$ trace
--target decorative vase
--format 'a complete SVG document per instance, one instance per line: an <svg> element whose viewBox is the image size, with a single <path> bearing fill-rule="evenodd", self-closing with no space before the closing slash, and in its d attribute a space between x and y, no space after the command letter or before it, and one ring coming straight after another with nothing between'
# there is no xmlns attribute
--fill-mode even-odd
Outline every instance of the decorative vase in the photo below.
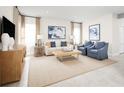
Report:
<svg viewBox="0 0 124 93"><path fill-rule="evenodd" d="M14 44L15 42L13 37L10 37L9 44L9 50L13 50L14 48Z"/></svg>
<svg viewBox="0 0 124 93"><path fill-rule="evenodd" d="M1 37L2 45L2 51L8 51L9 41L10 38L8 34L7 33L3 33Z"/></svg>

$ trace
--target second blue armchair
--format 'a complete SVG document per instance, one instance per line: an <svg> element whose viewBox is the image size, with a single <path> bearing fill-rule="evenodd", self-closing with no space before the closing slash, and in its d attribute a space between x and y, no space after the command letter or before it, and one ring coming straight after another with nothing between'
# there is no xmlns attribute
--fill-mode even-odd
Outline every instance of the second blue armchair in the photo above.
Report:
<svg viewBox="0 0 124 93"><path fill-rule="evenodd" d="M104 59L108 58L108 43L102 42L98 42L92 46L87 48L87 56L101 60Z"/></svg>

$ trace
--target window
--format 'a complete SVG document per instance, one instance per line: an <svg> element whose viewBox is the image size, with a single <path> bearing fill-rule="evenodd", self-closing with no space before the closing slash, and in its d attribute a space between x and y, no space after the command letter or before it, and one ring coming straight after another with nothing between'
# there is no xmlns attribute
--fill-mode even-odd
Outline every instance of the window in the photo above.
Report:
<svg viewBox="0 0 124 93"><path fill-rule="evenodd" d="M32 55L34 50L35 42L36 38L35 40L36 30L36 23L34 22L36 22L35 18L31 18L27 17L25 19L25 42L27 49L27 55Z"/></svg>
<svg viewBox="0 0 124 93"><path fill-rule="evenodd" d="M74 43L76 44L80 44L81 42L81 29L80 25L81 27L80 23L74 23L74 29L73 33L74 37Z"/></svg>

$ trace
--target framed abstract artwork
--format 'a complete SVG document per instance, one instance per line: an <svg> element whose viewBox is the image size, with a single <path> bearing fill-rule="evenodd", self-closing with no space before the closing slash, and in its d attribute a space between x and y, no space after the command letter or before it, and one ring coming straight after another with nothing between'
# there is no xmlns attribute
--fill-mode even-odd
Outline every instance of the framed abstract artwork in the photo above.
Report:
<svg viewBox="0 0 124 93"><path fill-rule="evenodd" d="M48 39L65 39L66 37L66 27L62 26L48 26Z"/></svg>
<svg viewBox="0 0 124 93"><path fill-rule="evenodd" d="M100 39L100 24L97 24L89 26L89 40L94 41L99 41Z"/></svg>

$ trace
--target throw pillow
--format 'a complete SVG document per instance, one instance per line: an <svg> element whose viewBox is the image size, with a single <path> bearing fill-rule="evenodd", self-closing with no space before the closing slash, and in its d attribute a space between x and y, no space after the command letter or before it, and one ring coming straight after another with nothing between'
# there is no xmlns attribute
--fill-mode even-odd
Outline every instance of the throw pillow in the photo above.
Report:
<svg viewBox="0 0 124 93"><path fill-rule="evenodd" d="M49 42L51 43L51 47L56 47L56 43L54 42Z"/></svg>
<svg viewBox="0 0 124 93"><path fill-rule="evenodd" d="M61 41L61 47L67 46L67 42L65 41Z"/></svg>
<svg viewBox="0 0 124 93"><path fill-rule="evenodd" d="M47 48L50 48L51 46L50 42L46 42L46 44L45 44Z"/></svg>

